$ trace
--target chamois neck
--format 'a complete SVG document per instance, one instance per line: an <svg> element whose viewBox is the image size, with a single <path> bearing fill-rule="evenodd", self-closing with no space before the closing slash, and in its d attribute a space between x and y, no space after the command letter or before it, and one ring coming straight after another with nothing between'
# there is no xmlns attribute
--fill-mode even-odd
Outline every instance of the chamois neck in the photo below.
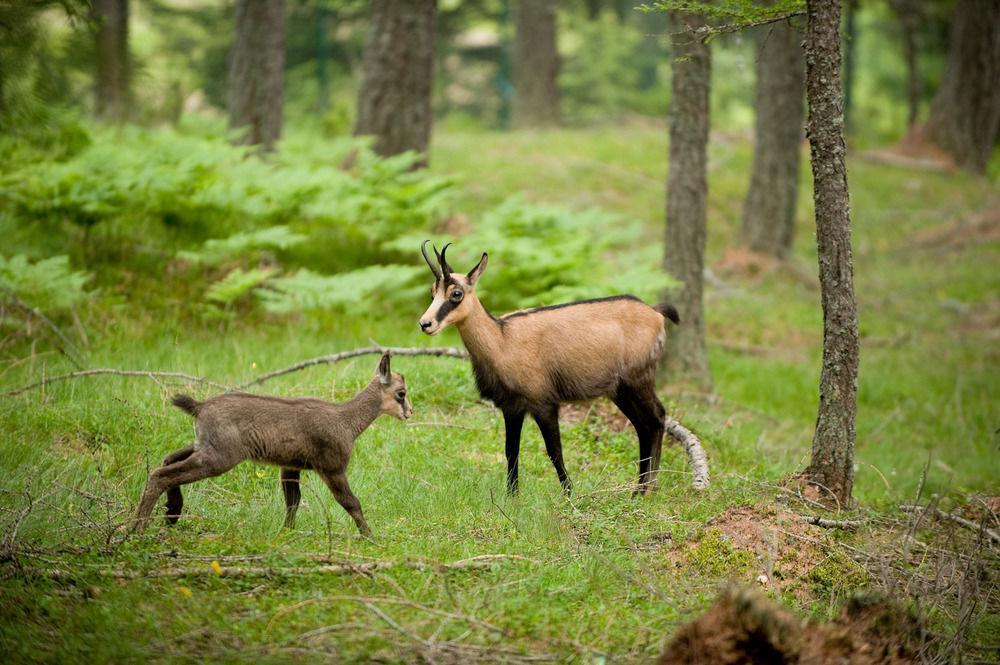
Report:
<svg viewBox="0 0 1000 665"><path fill-rule="evenodd" d="M348 401L336 405L345 417L350 429L356 438L382 413L382 399L377 377L363 389Z"/></svg>
<svg viewBox="0 0 1000 665"><path fill-rule="evenodd" d="M477 298L472 304L471 310L468 316L456 325L462 339L471 356L478 358L497 358L503 349L503 335L500 323L487 312Z"/></svg>

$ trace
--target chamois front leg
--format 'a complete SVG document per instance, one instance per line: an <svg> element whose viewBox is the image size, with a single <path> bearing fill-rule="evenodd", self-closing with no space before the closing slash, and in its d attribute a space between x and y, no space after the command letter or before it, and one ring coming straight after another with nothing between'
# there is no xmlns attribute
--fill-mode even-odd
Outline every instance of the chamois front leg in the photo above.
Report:
<svg viewBox="0 0 1000 665"><path fill-rule="evenodd" d="M505 451L507 462L507 493L514 496L518 491L519 450L521 434L525 412L513 410L503 410L505 425Z"/></svg>
<svg viewBox="0 0 1000 665"><path fill-rule="evenodd" d="M360 533L364 536L371 536L371 531L363 515L360 503L351 490L345 473L332 473L317 470L333 494L336 500L351 516L354 520Z"/></svg>
<svg viewBox="0 0 1000 665"><path fill-rule="evenodd" d="M570 495L573 486L564 467L558 417L559 409L559 404L548 405L533 412L532 415L542 434L545 444L547 453L555 469L561 485L565 494Z"/></svg>
<svg viewBox="0 0 1000 665"><path fill-rule="evenodd" d="M280 472L280 478L286 506L286 516L284 524L284 528L293 528L295 516L299 505L301 496L300 483L300 469L282 468Z"/></svg>

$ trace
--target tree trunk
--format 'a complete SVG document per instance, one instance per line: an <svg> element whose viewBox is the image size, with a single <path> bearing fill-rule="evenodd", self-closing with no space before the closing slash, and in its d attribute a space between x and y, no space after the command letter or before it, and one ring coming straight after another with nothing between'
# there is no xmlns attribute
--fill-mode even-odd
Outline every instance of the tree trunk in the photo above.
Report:
<svg viewBox="0 0 1000 665"><path fill-rule="evenodd" d="M907 73L908 123L908 128L913 128L917 122L922 91L922 83L917 60L918 50L917 39L920 27L921 19L920 7L917 0L890 0L890 7L897 17L900 27Z"/></svg>
<svg viewBox="0 0 1000 665"><path fill-rule="evenodd" d="M844 80L843 85L843 105L845 117L845 129L850 130L853 126L852 118L856 44L856 15L858 0L845 0L846 9L845 30L845 49L843 71Z"/></svg>
<svg viewBox="0 0 1000 665"><path fill-rule="evenodd" d="M760 48L757 61L756 128L755 150L750 185L743 212L743 241L750 249L784 259L790 254L794 237L800 151L804 110L804 89L805 69L801 31L785 21L758 32Z"/></svg>
<svg viewBox="0 0 1000 665"><path fill-rule="evenodd" d="M671 380L690 380L706 389L711 389L711 377L706 353L702 299L707 206L707 148L709 129L709 102L711 59L709 46L691 35L683 33L673 36L672 93L669 120L669 148L666 202L666 224L664 268L681 285L669 291L667 297L678 309L681 322L679 327L667 331L663 368ZM697 14L672 14L672 24L695 30L705 24L704 17Z"/></svg>
<svg viewBox="0 0 1000 665"><path fill-rule="evenodd" d="M951 154L962 167L975 172L983 172L1000 135L1000 3L995 0L958 0L953 14L948 58L939 88L932 103L927 128L927 136L936 144Z"/></svg>
<svg viewBox="0 0 1000 665"><path fill-rule="evenodd" d="M97 72L95 84L95 111L99 118L112 121L121 121L127 118L129 110L129 92L128 11L128 0L94 0L92 7L92 18L96 22L95 45Z"/></svg>
<svg viewBox="0 0 1000 665"><path fill-rule="evenodd" d="M237 0L235 38L231 54L229 81L229 124L231 128L245 128L246 132L240 142L249 145L260 145L265 153L272 150L282 132L286 27L285 0Z"/></svg>
<svg viewBox="0 0 1000 665"><path fill-rule="evenodd" d="M560 64L557 48L557 3L553 0L521 0L515 4L515 35L512 57L512 75L515 90L512 113L514 127L536 127L557 125L560 120L560 104L557 78Z"/></svg>
<svg viewBox="0 0 1000 665"><path fill-rule="evenodd" d="M820 281L824 326L819 408L810 464L805 477L821 486L842 508L849 505L853 485L856 399L859 352L857 307L854 293L850 222L850 203L847 177L841 80L840 4L838 0L807 0L806 86L809 109L807 131L811 151Z"/></svg>
<svg viewBox="0 0 1000 665"><path fill-rule="evenodd" d="M435 0L373 0L370 29L364 56L364 77L358 99L356 135L374 135L374 148L379 154L387 156L414 149L425 155L429 145L432 120L431 102L435 29L437 9Z"/></svg>

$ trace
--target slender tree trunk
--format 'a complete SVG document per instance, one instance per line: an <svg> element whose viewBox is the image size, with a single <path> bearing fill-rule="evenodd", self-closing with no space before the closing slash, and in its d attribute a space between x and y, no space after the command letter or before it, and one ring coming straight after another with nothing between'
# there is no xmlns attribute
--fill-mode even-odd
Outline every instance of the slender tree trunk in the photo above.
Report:
<svg viewBox="0 0 1000 665"><path fill-rule="evenodd" d="M415 150L426 155L430 139L432 120L431 100L435 27L437 11L436 0L373 0L370 29L364 57L364 78L359 95L355 135L374 135L374 148L380 155L393 155L409 150Z"/></svg>
<svg viewBox="0 0 1000 665"><path fill-rule="evenodd" d="M260 145L265 153L272 150L282 131L286 26L285 0L237 0L235 38L231 53L229 80L229 124L231 128L247 128L240 142L250 145Z"/></svg>
<svg viewBox="0 0 1000 665"><path fill-rule="evenodd" d="M848 131L853 127L852 111L853 113L855 59L857 34L856 23L856 13L858 0L845 0L846 11L845 28L843 76L843 104L845 116L845 126Z"/></svg>
<svg viewBox="0 0 1000 665"><path fill-rule="evenodd" d="M743 212L743 242L751 249L784 259L790 254L794 237L800 151L804 110L804 90L805 68L801 31L785 21L758 32L760 48L757 64L756 121L755 148L750 185Z"/></svg>
<svg viewBox="0 0 1000 665"><path fill-rule="evenodd" d="M996 0L958 0L953 14L948 58L939 88L932 103L927 128L927 137L954 156L962 167L975 172L984 171L993 149L1000 138L1000 3Z"/></svg>
<svg viewBox="0 0 1000 665"><path fill-rule="evenodd" d="M113 121L121 121L127 118L129 111L129 77L128 25L129 19L128 0L94 0L92 7L92 17L98 26L95 35L97 70L95 86L95 105L96 115L101 119Z"/></svg>
<svg viewBox="0 0 1000 665"><path fill-rule="evenodd" d="M665 270L682 285L668 292L667 297L679 310L681 322L679 327L668 330L663 366L670 380L690 380L710 390L711 380L705 345L703 309L703 280L707 208L707 148L709 129L709 98L711 71L710 46L684 32L673 37L672 93L669 120L669 148L666 202ZM672 14L672 23L695 30L706 23L699 14Z"/></svg>
<svg viewBox="0 0 1000 665"><path fill-rule="evenodd" d="M856 400L859 354L858 321L853 279L850 220L850 204L847 175L841 80L840 0L807 0L806 85L809 111L807 130L811 150L820 284L824 324L822 367L820 381L820 402L810 464L805 477L825 488L842 508L849 505L853 486Z"/></svg>
<svg viewBox="0 0 1000 665"><path fill-rule="evenodd" d="M553 0L519 0L515 5L515 35L512 57L512 75L515 90L512 113L514 127L536 127L557 125L560 120L560 101L557 81L560 63L557 47L557 3Z"/></svg>
<svg viewBox="0 0 1000 665"><path fill-rule="evenodd" d="M900 27L907 73L908 127L913 129L918 119L920 101L922 94L922 85L918 62L918 48L917 41L921 20L919 0L890 0L890 7L897 17Z"/></svg>

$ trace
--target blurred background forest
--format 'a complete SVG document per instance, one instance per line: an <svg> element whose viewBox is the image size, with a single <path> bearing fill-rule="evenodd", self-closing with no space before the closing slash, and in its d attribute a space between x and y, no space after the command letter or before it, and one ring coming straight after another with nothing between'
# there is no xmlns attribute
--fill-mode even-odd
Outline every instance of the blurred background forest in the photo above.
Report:
<svg viewBox="0 0 1000 665"><path fill-rule="evenodd" d="M384 662L645 662L660 654L664 640L732 578L753 584L802 615L830 620L851 594L872 589L902 598L927 621L922 662L995 662L1000 605L997 577L1000 369L1000 4L992 0L846 0L841 3L842 69L853 258L862 361L857 386L857 439L840 529L816 524L817 501L784 481L806 468L817 412L824 325L806 123L803 2L718 0L710 13L701 3L667 0L642 9L624 0L0 0L0 571L0 650L17 661L173 659ZM624 419L604 402L564 409L563 435L576 498L563 500L536 430L526 431L521 474L532 478L516 501L503 496L502 419L477 396L469 366L448 359L397 358L418 415L406 425L382 419L361 439L349 474L377 538L361 543L318 479L305 479L298 530L280 531L277 471L249 464L192 488L185 521L122 542L115 529L130 515L151 466L189 437L190 420L168 406L178 388L201 398L254 377L305 358L368 345L458 345L453 329L430 340L417 332L431 277L417 250L424 238L453 243L449 262L465 271L487 250L491 261L477 292L491 313L627 292L654 303L670 291L690 326L676 329L661 395L668 409L701 437L712 464L712 486L693 495L682 449L665 450L660 490L639 502L631 498L636 443ZM345 400L372 377L368 357L276 378L262 392ZM299 567L322 559L347 573L240 572L239 565ZM688 200L670 196L668 175L700 174ZM58 375L94 368L133 373L54 382ZM687 117L677 94L695 89L709 101ZM389 562L390 571L356 574L356 562ZM931 508L972 523L930 521Z"/></svg>

